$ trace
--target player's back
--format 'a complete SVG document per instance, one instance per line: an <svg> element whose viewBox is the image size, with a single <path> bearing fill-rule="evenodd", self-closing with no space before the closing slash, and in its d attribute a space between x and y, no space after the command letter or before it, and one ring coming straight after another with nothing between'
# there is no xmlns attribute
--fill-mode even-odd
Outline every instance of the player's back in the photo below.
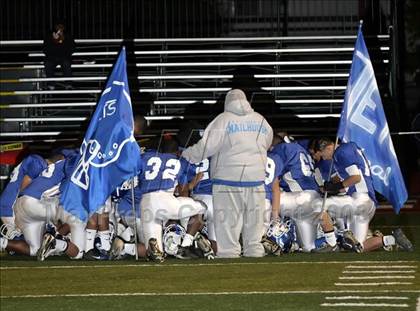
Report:
<svg viewBox="0 0 420 311"><path fill-rule="evenodd" d="M280 184L283 190L287 192L310 190L319 191L319 189L314 176L314 171L313 160L307 151L299 144L293 142L289 143L282 143L274 146L272 152L279 155L284 165L284 173Z"/></svg>
<svg viewBox="0 0 420 311"><path fill-rule="evenodd" d="M375 194L369 166L367 161L362 151L358 148L356 144L352 142L344 143L339 145L334 154L334 168L342 180L347 178L352 175L360 175L361 181L352 186L347 189L347 194L351 195L355 192L364 193L368 193L371 199L376 202Z"/></svg>
<svg viewBox="0 0 420 311"><path fill-rule="evenodd" d="M211 195L212 193L212 182L210 176L210 163L211 159L209 158L188 167L188 182L190 182L198 173L202 173L203 175L199 182L196 185L193 189L193 194L202 194Z"/></svg>
<svg viewBox="0 0 420 311"><path fill-rule="evenodd" d="M61 182L65 176L64 169L66 160L61 160L54 163L49 164L47 168L37 177L31 182L31 184L22 191L21 191L20 195L25 195L30 196L37 199L40 199L44 196L50 196L55 195L59 193L59 187Z"/></svg>
<svg viewBox="0 0 420 311"><path fill-rule="evenodd" d="M145 194L146 193L158 191L173 191L178 182L178 180L185 170L188 163L185 161L181 161L175 154L167 153L162 153L154 151L147 151L142 155L143 167L140 177L140 185L141 193Z"/></svg>
<svg viewBox="0 0 420 311"><path fill-rule="evenodd" d="M47 163L45 159L38 155L32 154L27 157L17 166L16 166L11 175L11 178L8 184L2 193L0 199L1 203L1 210L5 209L3 208L11 209L19 193L22 182L25 175L29 176L32 180L39 176L43 170L47 168Z"/></svg>

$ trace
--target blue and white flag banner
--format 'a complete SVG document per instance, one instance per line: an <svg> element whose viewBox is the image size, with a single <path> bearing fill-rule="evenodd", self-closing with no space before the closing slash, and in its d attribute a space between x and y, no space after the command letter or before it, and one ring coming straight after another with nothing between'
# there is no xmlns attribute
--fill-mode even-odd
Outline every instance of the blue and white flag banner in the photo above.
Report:
<svg viewBox="0 0 420 311"><path fill-rule="evenodd" d="M388 199L397 214L407 198L407 192L389 130L378 88L372 64L364 40L362 32L362 26L360 26L355 46L350 74L347 86L338 132L338 137L344 142L355 142L362 150L370 165L370 171L373 181L374 189Z"/></svg>
<svg viewBox="0 0 420 311"><path fill-rule="evenodd" d="M82 220L85 221L102 206L113 191L125 181L137 175L141 167L141 156L140 149L133 135L133 116L126 69L126 52L123 46L112 72L102 93L86 133L77 159L69 180L67 180L63 186L60 202L65 210Z"/></svg>

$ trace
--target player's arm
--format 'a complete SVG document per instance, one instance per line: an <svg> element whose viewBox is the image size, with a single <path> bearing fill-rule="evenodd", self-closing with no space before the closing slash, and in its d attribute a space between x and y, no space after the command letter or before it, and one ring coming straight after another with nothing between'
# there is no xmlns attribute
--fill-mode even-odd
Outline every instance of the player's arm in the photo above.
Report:
<svg viewBox="0 0 420 311"><path fill-rule="evenodd" d="M26 175L25 175L23 179L20 187L20 191L24 190L32 181L32 178L30 176Z"/></svg>
<svg viewBox="0 0 420 311"><path fill-rule="evenodd" d="M329 192L345 192L345 188L351 187L352 186L360 182L361 181L361 177L359 171L359 170L356 165L352 165L348 167L347 166L346 171L351 175L342 181L335 181L333 178L332 182L329 182L325 184L325 190Z"/></svg>
<svg viewBox="0 0 420 311"><path fill-rule="evenodd" d="M201 172L200 172L196 174L190 182L184 184L180 184L179 187L179 192L180 196L187 197L189 197L191 192L200 181L202 178L204 174Z"/></svg>
<svg viewBox="0 0 420 311"><path fill-rule="evenodd" d="M279 219L280 211L280 187L278 177L274 178L272 185L272 209L271 220L275 220Z"/></svg>
<svg viewBox="0 0 420 311"><path fill-rule="evenodd" d="M215 118L207 127L204 132L202 139L192 146L187 148L182 152L182 156L190 163L198 163L210 157L215 154L219 151L223 144L224 136L226 132L226 128L224 122L219 118Z"/></svg>

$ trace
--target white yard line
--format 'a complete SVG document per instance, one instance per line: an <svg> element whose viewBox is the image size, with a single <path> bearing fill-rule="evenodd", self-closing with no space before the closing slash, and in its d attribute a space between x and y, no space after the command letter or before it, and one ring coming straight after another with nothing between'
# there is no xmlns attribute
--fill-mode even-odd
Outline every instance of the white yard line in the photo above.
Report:
<svg viewBox="0 0 420 311"><path fill-rule="evenodd" d="M397 275L385 276L381 275L381 276L343 276L338 278L341 280L350 280L355 279L359 280L366 279L414 279L415 277L416 276L412 276L402 275L404 276Z"/></svg>
<svg viewBox="0 0 420 311"><path fill-rule="evenodd" d="M401 274L408 273L414 273L417 271L413 270L371 270L365 270L361 271L357 270L350 270L348 271L344 271L341 273L346 274L398 274L403 273Z"/></svg>
<svg viewBox="0 0 420 311"><path fill-rule="evenodd" d="M324 303L320 305L323 307L341 307L339 306L346 307L386 307L405 308L410 306L407 304L396 304L378 303Z"/></svg>
<svg viewBox="0 0 420 311"><path fill-rule="evenodd" d="M420 290L327 290L321 291L303 290L301 291L243 291L221 292L174 292L170 293L164 292L151 292L147 293L141 292L105 293L92 293L70 294L56 294L34 295L22 295L4 296L0 296L1 299L26 298L50 298L73 297L101 297L124 296L191 296L210 295L214 296L231 295L256 295L293 294L322 294L353 293L420 293Z"/></svg>
<svg viewBox="0 0 420 311"><path fill-rule="evenodd" d="M417 268L417 265L371 265L367 266L361 265L350 265L345 267L347 270L347 268L352 269L356 268L359 269L367 269L374 268L385 269L396 268L413 269Z"/></svg>
<svg viewBox="0 0 420 311"><path fill-rule="evenodd" d="M6 266L0 267L0 270L13 270L36 269L63 269L86 268L108 268L145 267L157 267L161 268L170 267L183 267L212 266L232 266L255 265L289 265L312 264L319 264L323 265L328 264L338 264L361 263L417 263L417 261L316 261L314 262L310 261L290 262L284 261L286 262L254 262L256 263L244 262L225 263L219 262L206 263L176 264L162 264L158 265L154 264L123 264L109 265L105 264L99 265L67 265L53 266L55 265L47 266ZM351 265L346 267L352 267ZM418 267L416 266L410 266L413 267Z"/></svg>
<svg viewBox="0 0 420 311"><path fill-rule="evenodd" d="M360 300L373 300L377 299L382 300L406 300L410 299L409 297L401 296L328 296L324 298L327 300L349 300L353 299Z"/></svg>
<svg viewBox="0 0 420 311"><path fill-rule="evenodd" d="M410 282L374 282L370 283L334 283L335 286L380 286L387 285L385 286L396 285L411 285L414 283Z"/></svg>

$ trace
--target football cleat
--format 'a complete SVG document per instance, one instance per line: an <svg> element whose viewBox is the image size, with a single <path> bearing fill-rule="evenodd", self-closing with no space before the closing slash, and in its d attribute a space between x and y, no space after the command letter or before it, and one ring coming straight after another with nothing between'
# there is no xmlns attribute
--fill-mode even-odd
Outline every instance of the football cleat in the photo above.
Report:
<svg viewBox="0 0 420 311"><path fill-rule="evenodd" d="M414 250L414 248L411 242L410 241L403 232L401 228L398 228L394 230L393 229L392 234L396 241L397 246L402 249L409 252L413 252Z"/></svg>
<svg viewBox="0 0 420 311"><path fill-rule="evenodd" d="M160 263L164 262L164 256L163 252L159 249L159 247L155 238L150 238L148 244L147 252L146 252L148 260L155 262Z"/></svg>
<svg viewBox="0 0 420 311"><path fill-rule="evenodd" d="M113 241L111 247L109 258L111 260L120 260L124 258L125 256L124 252L123 254L125 242L123 239L118 236L116 236Z"/></svg>
<svg viewBox="0 0 420 311"><path fill-rule="evenodd" d="M175 256L176 258L185 260L186 259L195 259L199 258L199 257L195 252L193 247L179 247L176 255Z"/></svg>
<svg viewBox="0 0 420 311"><path fill-rule="evenodd" d="M358 242L356 238L354 236L352 231L351 230L347 230L343 232L341 241L341 245L344 249L353 251L357 253L359 253L363 252L363 248L360 242Z"/></svg>
<svg viewBox="0 0 420 311"><path fill-rule="evenodd" d="M38 261L43 261L51 254L55 247L56 242L55 238L52 234L48 233L45 233L43 237L42 243L40 248L38 249L37 253L37 257Z"/></svg>
<svg viewBox="0 0 420 311"><path fill-rule="evenodd" d="M83 258L87 260L109 260L110 258L109 254L105 251L100 249L94 248L84 253Z"/></svg>
<svg viewBox="0 0 420 311"><path fill-rule="evenodd" d="M211 260L215 259L215 255L213 250L211 246L211 242L198 232L197 232L194 238L194 241L196 248L200 249L203 253L204 258Z"/></svg>
<svg viewBox="0 0 420 311"><path fill-rule="evenodd" d="M337 243L335 246L331 246L331 245L325 242L320 247L312 249L311 252L314 253L324 253L339 252L339 247Z"/></svg>

